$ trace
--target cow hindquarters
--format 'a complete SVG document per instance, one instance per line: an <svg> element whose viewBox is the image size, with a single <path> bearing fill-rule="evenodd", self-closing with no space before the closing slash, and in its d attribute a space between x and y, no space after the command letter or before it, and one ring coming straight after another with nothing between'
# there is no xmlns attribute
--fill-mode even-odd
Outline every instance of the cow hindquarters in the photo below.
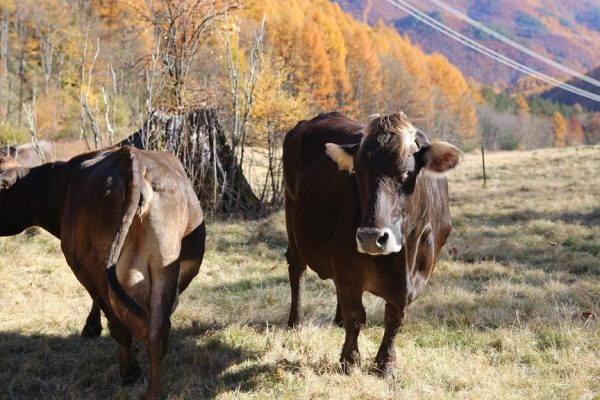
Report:
<svg viewBox="0 0 600 400"><path fill-rule="evenodd" d="M375 358L376 370L375 372L383 375L387 375L391 373L395 367L396 356L394 344L396 335L399 331L404 319L406 305L398 306L396 307L390 303L386 303L385 307L384 322L385 329L383 338L377 354Z"/></svg>
<svg viewBox="0 0 600 400"><path fill-rule="evenodd" d="M152 276L152 281L150 312L150 322L148 342L148 350L150 358L150 374L147 393L146 391L146 400L161 398L161 370L164 357L168 349L168 342L171 325L170 318L178 293L178 279L181 261L177 260L168 265L160 268Z"/></svg>

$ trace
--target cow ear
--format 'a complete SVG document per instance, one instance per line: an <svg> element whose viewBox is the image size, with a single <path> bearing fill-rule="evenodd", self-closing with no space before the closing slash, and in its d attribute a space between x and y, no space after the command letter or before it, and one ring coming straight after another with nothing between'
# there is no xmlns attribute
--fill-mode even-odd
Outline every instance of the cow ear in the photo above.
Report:
<svg viewBox="0 0 600 400"><path fill-rule="evenodd" d="M9 188L14 185L17 180L18 176L17 170L15 169L9 169L3 172L0 172L0 190L10 189Z"/></svg>
<svg viewBox="0 0 600 400"><path fill-rule="evenodd" d="M359 148L359 144L352 144L340 145L332 143L326 143L325 146L327 155L331 158L337 163L340 170L345 170L351 172L354 168L354 156Z"/></svg>
<svg viewBox="0 0 600 400"><path fill-rule="evenodd" d="M449 143L445 142L437 142L421 148L422 158L422 165L427 170L436 173L443 173L455 167L458 163L463 154L461 150Z"/></svg>

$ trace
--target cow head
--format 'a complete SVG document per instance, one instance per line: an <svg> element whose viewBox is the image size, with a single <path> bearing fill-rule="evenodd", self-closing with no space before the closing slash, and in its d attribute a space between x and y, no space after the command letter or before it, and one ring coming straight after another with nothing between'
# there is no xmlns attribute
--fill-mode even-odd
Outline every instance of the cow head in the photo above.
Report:
<svg viewBox="0 0 600 400"><path fill-rule="evenodd" d="M9 156L0 156L0 172L12 168L16 168L20 166L19 162L14 158Z"/></svg>
<svg viewBox="0 0 600 400"><path fill-rule="evenodd" d="M13 186L16 182L18 178L18 171L12 168L4 171L0 171L0 197Z"/></svg>
<svg viewBox="0 0 600 400"><path fill-rule="evenodd" d="M374 255L385 255L399 252L402 246L404 233L407 226L410 197L414 191L417 179L422 170L434 173L442 173L456 166L462 151L447 142L430 143L426 136L415 128L403 113L383 116L375 115L370 118L360 143L347 145L326 144L326 152L338 165L340 169L355 173L362 215L360 225L356 233L357 251Z"/></svg>

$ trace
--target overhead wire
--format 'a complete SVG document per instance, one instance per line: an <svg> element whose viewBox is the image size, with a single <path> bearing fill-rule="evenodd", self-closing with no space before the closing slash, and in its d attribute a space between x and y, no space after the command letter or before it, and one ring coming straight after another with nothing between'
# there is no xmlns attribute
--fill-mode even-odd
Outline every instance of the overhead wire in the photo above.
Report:
<svg viewBox="0 0 600 400"><path fill-rule="evenodd" d="M470 25L475 27L508 45L521 51L526 54L539 60L570 75L578 78L600 88L600 81L579 72L561 64L526 47L522 45L494 30L489 28L486 26L455 9L443 1L437 0L427 0L449 13L462 20Z"/></svg>
<svg viewBox="0 0 600 400"><path fill-rule="evenodd" d="M595 101L600 102L600 96L593 93L558 80L557 79L542 73L531 68L492 50L485 46L469 38L422 12L403 0L384 0L431 27L472 49L484 55L525 74L529 75L558 87L567 91Z"/></svg>

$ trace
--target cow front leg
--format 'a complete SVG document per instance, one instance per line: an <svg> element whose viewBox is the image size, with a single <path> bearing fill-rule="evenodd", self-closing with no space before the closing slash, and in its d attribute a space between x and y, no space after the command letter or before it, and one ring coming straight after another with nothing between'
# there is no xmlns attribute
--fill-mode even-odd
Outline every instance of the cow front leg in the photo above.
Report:
<svg viewBox="0 0 600 400"><path fill-rule="evenodd" d="M337 301L336 310L334 318L334 324L340 327L343 327L343 317L342 310L339 299Z"/></svg>
<svg viewBox="0 0 600 400"><path fill-rule="evenodd" d="M89 339L96 338L100 336L102 331L101 316L101 312L99 306L96 305L96 303L93 303L89 314L86 320L86 322L81 334L81 338Z"/></svg>
<svg viewBox="0 0 600 400"><path fill-rule="evenodd" d="M375 372L382 375L387 375L393 372L396 362L396 355L394 343L403 321L405 313L405 307L398 311L391 303L386 303L385 307L384 322L385 329L383 338L377 354L375 358L375 362L376 368Z"/></svg>
<svg viewBox="0 0 600 400"><path fill-rule="evenodd" d="M151 305L148 350L150 358L150 374L147 391L145 396L146 400L153 400L161 398L161 375L162 363L168 349L168 343L171 325L170 316L176 299L177 293L179 269L180 265L178 260L173 263L160 269L158 273L152 276L153 280L151 292Z"/></svg>
<svg viewBox="0 0 600 400"><path fill-rule="evenodd" d="M358 345L358 338L360 330L366 321L366 313L362 301L362 291L358 288L346 288L338 291L338 299L340 300L343 317L343 322L346 333L345 340L340 359L341 366L344 373L349 373L353 368L360 367L361 360Z"/></svg>
<svg viewBox="0 0 600 400"><path fill-rule="evenodd" d="M125 325L114 315L109 317L108 325L111 336L119 343L119 361L121 384L126 385L136 383L143 375L143 371L139 366L135 355L132 349L132 337Z"/></svg>
<svg viewBox="0 0 600 400"><path fill-rule="evenodd" d="M302 297L304 282L304 277L307 265L288 247L286 254L286 258L288 263L288 269L291 292L291 304L288 322L288 327L292 328L304 323L304 312L302 302Z"/></svg>

